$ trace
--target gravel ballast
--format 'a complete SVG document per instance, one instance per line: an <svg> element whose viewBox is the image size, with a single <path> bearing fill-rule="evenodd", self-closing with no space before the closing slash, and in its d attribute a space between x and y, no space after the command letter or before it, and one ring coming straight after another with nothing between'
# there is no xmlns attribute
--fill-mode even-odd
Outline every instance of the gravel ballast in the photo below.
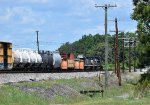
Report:
<svg viewBox="0 0 150 105"><path fill-rule="evenodd" d="M17 82L28 81L38 81L42 80L57 79L68 79L75 78L88 77L92 77L97 76L101 73L99 72L76 72L72 73L18 73L14 74L16 73L12 74L0 74L0 84L9 83Z"/></svg>

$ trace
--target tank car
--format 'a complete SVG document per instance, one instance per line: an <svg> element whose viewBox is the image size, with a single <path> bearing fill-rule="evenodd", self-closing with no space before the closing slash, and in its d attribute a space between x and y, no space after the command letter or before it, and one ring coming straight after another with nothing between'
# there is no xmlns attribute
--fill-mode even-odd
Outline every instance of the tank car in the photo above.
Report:
<svg viewBox="0 0 150 105"><path fill-rule="evenodd" d="M52 52L48 51L42 51L41 50L40 55L42 58L43 64L42 62L41 69L48 70L49 71L53 69L53 59Z"/></svg>
<svg viewBox="0 0 150 105"><path fill-rule="evenodd" d="M23 69L27 69L29 70L34 69L32 70L38 69L38 68L42 63L42 57L37 53L38 52L30 49L24 48L22 49L17 49L13 52L14 62L14 69L21 69L19 70Z"/></svg>
<svg viewBox="0 0 150 105"><path fill-rule="evenodd" d="M49 70L60 69L61 62L61 58L60 53L55 51L56 52L46 51L41 51L40 54L42 58L43 64L42 63L42 68L46 69L44 70Z"/></svg>
<svg viewBox="0 0 150 105"><path fill-rule="evenodd" d="M61 56L59 52L55 51L56 52L52 52L53 60L53 68L56 69L60 69L61 63Z"/></svg>

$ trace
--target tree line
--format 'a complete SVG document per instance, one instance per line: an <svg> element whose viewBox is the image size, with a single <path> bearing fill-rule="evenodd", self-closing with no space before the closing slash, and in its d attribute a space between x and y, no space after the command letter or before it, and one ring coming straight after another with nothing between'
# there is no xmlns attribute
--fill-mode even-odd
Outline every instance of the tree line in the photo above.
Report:
<svg viewBox="0 0 150 105"><path fill-rule="evenodd" d="M97 56L101 58L101 61L104 65L105 55L105 35L95 34L97 35L88 34L90 35L83 35L82 38L77 41L76 41L72 43L67 42L61 46L58 50L61 52L66 53L74 53L75 55L76 56L80 54L83 54L85 56ZM109 55L108 53L109 57L108 62L111 64L115 63L114 62L114 49L115 39L115 35L108 35L108 47ZM120 39L119 41L120 57L120 62L122 62L122 56L123 58L122 51L123 53L122 48L123 40ZM134 33L130 32L126 32L125 34L124 32L124 36L127 38L132 37L136 37L138 36ZM128 58L129 54L128 52L128 48L125 48L125 59L127 66L128 64ZM137 50L135 53L135 51L131 49L131 55L133 60L135 58L132 56L136 56ZM119 33L119 38L122 38L123 33Z"/></svg>

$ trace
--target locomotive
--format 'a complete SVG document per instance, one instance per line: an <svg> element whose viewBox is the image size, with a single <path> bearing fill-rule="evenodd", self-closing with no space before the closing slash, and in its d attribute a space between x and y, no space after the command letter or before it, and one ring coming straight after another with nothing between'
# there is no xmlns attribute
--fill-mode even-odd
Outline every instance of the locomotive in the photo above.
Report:
<svg viewBox="0 0 150 105"><path fill-rule="evenodd" d="M23 48L12 50L12 43L6 42L0 42L0 70L7 70L16 71L14 70L21 71L45 71L49 72L56 71L58 72L63 71L77 71L94 70L98 70L102 69L102 68L99 57L85 57L82 55L77 56L77 58L75 58L73 53L67 54L60 53L57 51L39 51L28 48Z"/></svg>

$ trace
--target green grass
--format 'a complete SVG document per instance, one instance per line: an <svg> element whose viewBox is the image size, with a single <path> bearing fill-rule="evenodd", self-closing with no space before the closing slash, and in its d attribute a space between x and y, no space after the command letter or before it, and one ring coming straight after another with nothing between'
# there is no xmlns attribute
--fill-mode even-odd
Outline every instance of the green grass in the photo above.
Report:
<svg viewBox="0 0 150 105"><path fill-rule="evenodd" d="M133 92L135 88L135 86L129 83L123 83L123 86L120 87L113 84L105 93L104 91L104 96L102 99L101 94L96 94L95 96L91 97L90 97L86 95L82 95L69 97L65 96L59 96L57 95L54 99L50 99L44 98L40 96L35 93L27 93L20 90L8 84L0 86L0 105L51 105L55 104L82 105L150 105L150 94L147 94L146 97L140 99L136 99L133 95ZM16 84L19 86L36 87L46 88L44 89L50 88L55 84L62 84L67 85L73 88L79 92L79 91L84 90L97 90L98 88L99 87L93 88L95 87L86 87L82 85L83 82L96 81L98 80L96 76L95 78L85 78L75 79L63 80L65 79L59 80L54 80L35 82L25 82ZM129 94L129 97L125 99L118 97L123 95L125 94Z"/></svg>
<svg viewBox="0 0 150 105"><path fill-rule="evenodd" d="M26 93L14 88L15 87L4 85L6 86L1 86L0 89L0 105L48 105L49 101L48 103L48 100L37 96L34 94L30 94Z"/></svg>
<svg viewBox="0 0 150 105"><path fill-rule="evenodd" d="M140 100L134 99L126 99L126 100L114 98L102 98L104 99L100 98L94 98L96 99L85 100L87 101L82 101L78 103L77 103L71 105L150 105L150 102L148 98L146 99L138 99Z"/></svg>

